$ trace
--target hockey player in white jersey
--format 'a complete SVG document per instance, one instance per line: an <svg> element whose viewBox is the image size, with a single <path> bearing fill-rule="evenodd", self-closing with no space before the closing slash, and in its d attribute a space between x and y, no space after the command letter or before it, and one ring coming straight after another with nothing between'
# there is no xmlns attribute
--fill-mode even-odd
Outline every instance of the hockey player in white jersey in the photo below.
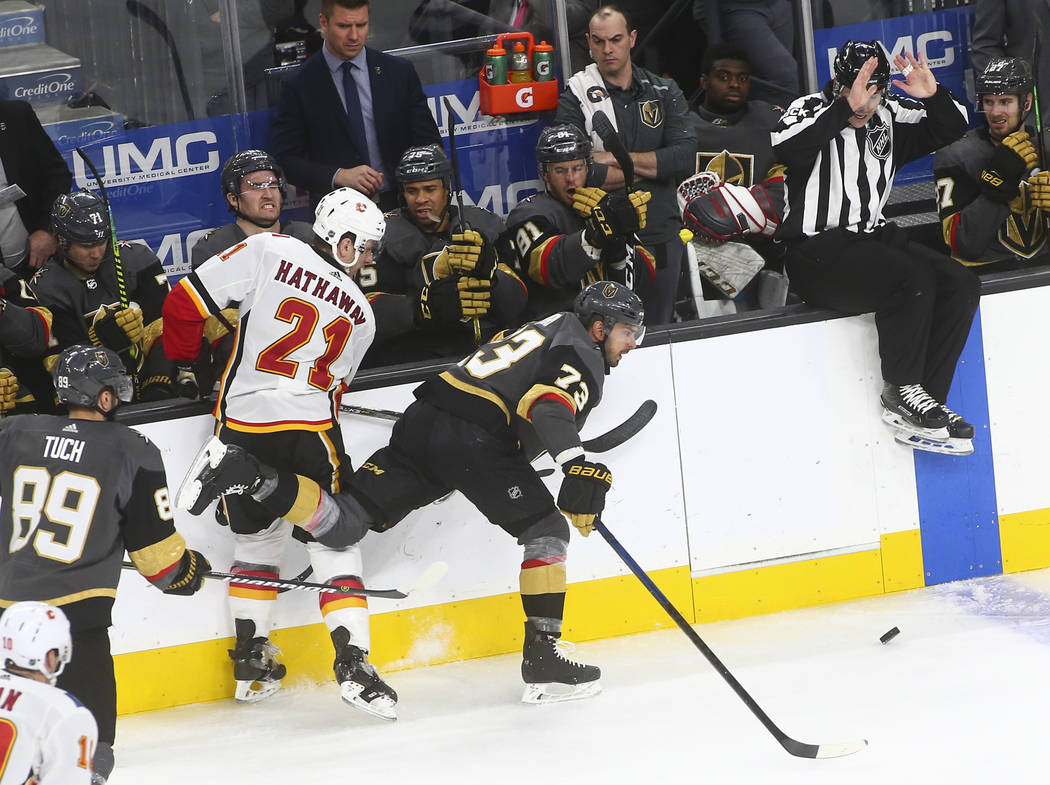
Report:
<svg viewBox="0 0 1050 785"><path fill-rule="evenodd" d="M346 382L353 378L375 335L375 319L368 300L352 279L378 252L385 230L385 218L373 202L352 188L341 188L325 196L317 206L313 242L309 245L288 236L270 233L255 234L207 260L174 288L164 308L166 352L176 363L192 363L199 348L204 321L233 302L241 302L232 360L224 373L215 412L221 436L269 462L305 473L321 485L334 491L351 470L337 422L339 398ZM281 554L290 535L305 542L314 571L322 580L348 587L361 587L362 561L358 547L335 550L322 547L248 497L228 496L220 501L235 538L233 572L247 578L278 577ZM396 693L381 680L367 660L370 640L366 597L351 594L322 593L318 602L336 651L335 670L345 702L385 719L395 719ZM256 701L277 691L286 672L268 638L276 591L231 580L228 594L236 635L236 646L231 652L239 701Z"/></svg>
<svg viewBox="0 0 1050 785"><path fill-rule="evenodd" d="M92 714L68 693L54 686L54 682L71 658L72 647L69 623L61 609L39 602L19 602L8 607L0 618L0 775L0 785L86 785L92 782L92 759L97 739L97 728Z"/></svg>

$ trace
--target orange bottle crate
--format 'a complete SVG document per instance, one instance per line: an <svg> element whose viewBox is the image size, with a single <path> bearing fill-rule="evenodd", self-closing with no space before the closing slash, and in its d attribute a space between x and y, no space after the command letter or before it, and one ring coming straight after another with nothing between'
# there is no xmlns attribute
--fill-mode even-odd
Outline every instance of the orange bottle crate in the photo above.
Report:
<svg viewBox="0 0 1050 785"><path fill-rule="evenodd" d="M560 91L557 80L537 82L509 83L502 85L491 85L486 81L484 67L479 74L479 82L481 109L482 114L493 116L516 113L552 110L556 108ZM496 46L502 47L510 53L511 47L503 45L505 41L525 40L531 68L533 60L534 40L530 32L503 33L498 37Z"/></svg>

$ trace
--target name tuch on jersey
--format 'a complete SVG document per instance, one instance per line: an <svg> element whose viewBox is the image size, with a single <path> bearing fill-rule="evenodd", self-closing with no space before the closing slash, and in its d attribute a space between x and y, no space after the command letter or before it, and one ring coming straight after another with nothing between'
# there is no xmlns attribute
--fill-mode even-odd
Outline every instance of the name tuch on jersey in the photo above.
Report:
<svg viewBox="0 0 1050 785"><path fill-rule="evenodd" d="M284 260L281 260L274 274L274 280L284 283L309 295L318 298L335 306L341 310L356 324L363 324L367 317L351 294L346 292L326 277ZM335 280L341 277L340 273L333 269L330 273Z"/></svg>

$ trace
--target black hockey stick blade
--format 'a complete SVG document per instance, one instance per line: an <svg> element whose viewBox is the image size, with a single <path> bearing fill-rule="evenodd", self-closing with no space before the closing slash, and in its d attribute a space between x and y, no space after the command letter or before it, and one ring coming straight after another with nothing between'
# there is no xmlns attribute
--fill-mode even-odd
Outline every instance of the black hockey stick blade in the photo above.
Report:
<svg viewBox="0 0 1050 785"><path fill-rule="evenodd" d="M273 588L280 590L303 590L318 593L335 593L391 599L404 599L412 593L429 588L437 583L447 572L448 566L446 562L438 561L433 563L406 589L373 589L344 586L335 584L308 582L304 580L256 577L214 570L205 572L203 577L219 580L232 580L242 584ZM122 568L130 570L138 570L132 562L122 562Z"/></svg>
<svg viewBox="0 0 1050 785"><path fill-rule="evenodd" d="M626 187L630 189L634 181L634 167L633 160L628 152L609 118L603 110L599 109L595 111L592 117L592 127L594 131L602 141L606 150L613 155L623 172Z"/></svg>
<svg viewBox="0 0 1050 785"><path fill-rule="evenodd" d="M596 518L594 524L595 528L679 627L783 748L791 755L804 758L824 758L839 757L856 753L867 746L867 740L829 744L811 744L800 742L788 736L776 725L651 579L608 529L600 519Z"/></svg>
<svg viewBox="0 0 1050 785"><path fill-rule="evenodd" d="M631 416L621 424L594 438L583 442L583 446L586 451L600 453L607 452L619 446L634 436L648 424L655 414L658 407L654 400L649 399L643 402Z"/></svg>
<svg viewBox="0 0 1050 785"><path fill-rule="evenodd" d="M399 420L403 416L401 412L390 410L365 407L347 404L340 404L340 411L350 414L366 417L395 421Z"/></svg>

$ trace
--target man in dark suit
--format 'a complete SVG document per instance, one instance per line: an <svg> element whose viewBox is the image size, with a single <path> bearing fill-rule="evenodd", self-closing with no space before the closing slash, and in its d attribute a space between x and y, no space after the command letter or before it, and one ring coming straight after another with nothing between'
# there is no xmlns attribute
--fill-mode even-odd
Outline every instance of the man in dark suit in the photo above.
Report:
<svg viewBox="0 0 1050 785"><path fill-rule="evenodd" d="M57 240L50 231L51 208L57 196L70 192L72 176L65 162L44 130L30 105L24 101L4 100L0 102L0 189L16 186L23 195L19 196L17 191L8 192L13 199L4 199L0 190L0 256L7 267L29 276L42 266L57 250Z"/></svg>
<svg viewBox="0 0 1050 785"><path fill-rule="evenodd" d="M278 111L273 125L270 148L285 171L290 183L307 188L313 205L334 188L350 187L376 198L384 211L397 207L397 193L393 175L400 157L409 146L442 142L414 67L406 60L364 47L369 25L369 0L323 0L319 19L326 43L283 87Z"/></svg>

